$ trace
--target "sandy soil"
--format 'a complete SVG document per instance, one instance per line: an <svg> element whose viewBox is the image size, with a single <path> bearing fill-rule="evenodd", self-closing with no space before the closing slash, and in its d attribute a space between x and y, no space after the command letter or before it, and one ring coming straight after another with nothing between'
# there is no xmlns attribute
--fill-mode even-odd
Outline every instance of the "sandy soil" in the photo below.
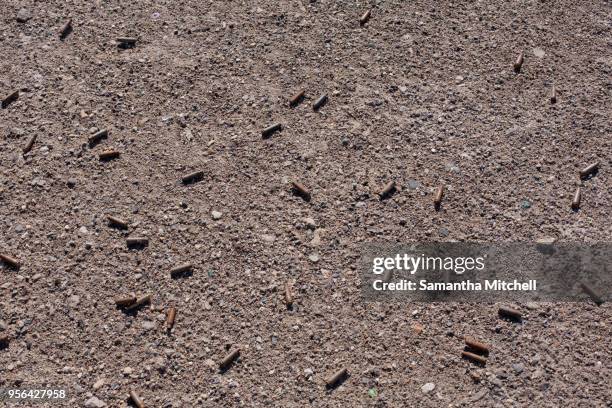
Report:
<svg viewBox="0 0 612 408"><path fill-rule="evenodd" d="M65 386L70 398L41 407L128 407L130 390L135 390L148 407L238 406L517 407L603 407L611 405L611 305L545 303L515 305L525 314L522 324L498 319L497 304L382 304L362 301L358 268L361 243L451 240L526 241L546 237L583 242L607 241L612 236L610 168L612 164L610 6L608 2L532 1L445 2L371 1L28 1L6 0L0 3L0 97L20 89L19 97L0 112L0 253L19 259L20 269L0 265L0 335L7 334L11 342L0 353L0 387ZM460 358L465 334L489 343L492 348L485 368ZM129 314L115 307L114 299L131 294L152 296L151 304ZM325 378L344 367L350 375L334 389L325 389ZM596 176L581 182L577 171L598 160L601 168ZM290 182L296 179L311 192L310 202L292 193ZM223 373L218 363L236 347L242 355ZM393 179L399 190L384 202L375 194ZM177 307L176 324L169 335L164 328L167 308ZM436 212L431 201L438 185L446 186L442 208ZM192 262L193 274L172 279L170 269ZM143 249L127 248L126 237L147 237L150 243ZM288 311L283 298L286 283L294 289L294 308ZM129 222L127 231L108 226L109 214ZM577 187L582 186L581 210L571 211L571 200ZM134 48L118 49L116 37L136 37ZM202 170L201 180L185 186L180 177ZM91 147L87 139L103 128L109 136ZM283 129L263 140L262 129L279 122ZM62 42L58 33L71 16L73 30ZM113 148L120 157L100 162L98 154ZM288 100L302 88L305 99L291 109ZM328 102L315 113L311 104L326 93ZM521 51L525 54L520 74L512 66ZM359 17L371 7L371 19L361 27ZM22 154L31 137L37 136L30 152ZM554 83L558 103L549 101Z"/></svg>

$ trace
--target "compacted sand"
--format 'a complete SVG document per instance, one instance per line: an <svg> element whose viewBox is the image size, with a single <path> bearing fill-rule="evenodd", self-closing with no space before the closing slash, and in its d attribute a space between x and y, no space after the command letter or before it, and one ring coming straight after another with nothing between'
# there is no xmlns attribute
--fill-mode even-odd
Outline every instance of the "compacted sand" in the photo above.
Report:
<svg viewBox="0 0 612 408"><path fill-rule="evenodd" d="M3 1L0 5L0 97L19 91L19 96L0 111L0 253L19 260L21 268L0 265L0 336L8 335L9 343L0 350L0 388L65 387L69 398L38 407L127 407L133 389L148 407L362 407L605 407L611 404L611 309L609 303L531 303L512 305L524 313L522 324L497 317L498 304L364 302L358 267L362 244L370 242L463 241L531 241L548 236L562 241L599 242L611 239L611 7L606 1L491 1L467 2L286 0L230 1ZM484 368L461 358L466 334L492 345ZM115 306L115 298L151 295L151 303L128 313ZM349 375L329 390L324 380L344 367ZM382 202L377 194L392 179L398 184L396 193ZM578 171L596 161L600 172L581 182ZM440 211L433 209L434 192L440 184L446 187ZM309 201L291 191L291 181L299 181L310 193ZM218 364L236 348L241 356L221 372ZM169 307L178 309L173 331L164 329ZM582 187L581 209L572 212L570 203L578 186ZM149 238L144 248L127 248L126 238ZM192 272L171 277L171 268L192 262ZM180 178L197 170L204 173L194 184L183 184ZM109 225L108 215L127 221L126 231ZM135 37L135 46L118 48L117 37ZM278 122L282 129L263 139L261 130ZM61 41L58 33L71 17L73 30ZM293 292L293 309L287 309L284 297L287 284ZM89 137L106 128L108 136L90 146ZM100 153L116 149L120 157L101 162ZM290 108L289 99L302 88L306 97ZM329 101L315 112L311 104L326 93ZM521 51L525 58L519 74L512 67ZM362 26L358 19L371 8L371 18ZM27 154L23 150L34 135L36 140ZM554 85L558 101L550 101Z"/></svg>

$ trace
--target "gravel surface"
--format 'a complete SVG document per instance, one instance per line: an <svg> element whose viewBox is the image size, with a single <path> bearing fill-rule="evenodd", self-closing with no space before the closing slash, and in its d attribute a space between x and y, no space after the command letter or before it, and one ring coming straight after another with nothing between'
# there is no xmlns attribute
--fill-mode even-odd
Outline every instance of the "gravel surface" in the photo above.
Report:
<svg viewBox="0 0 612 408"><path fill-rule="evenodd" d="M361 243L464 240L487 241L529 241L544 237L583 242L608 241L611 236L612 163L610 6L609 2L531 1L446 2L294 0L222 1L4 1L0 3L0 98L21 91L0 110L0 253L19 260L21 268L0 263L0 336L9 335L9 343L0 350L0 387L64 386L70 394L65 401L39 405L58 407L127 407L133 390L147 407L304 406L451 407L604 407L612 405L610 303L535 303L514 305L525 316L521 323L499 319L496 304L384 304L363 302L357 268ZM461 358L466 335L492 346L485 367ZM139 299L150 293L152 301L128 312L115 306L115 300L133 294ZM580 181L578 170L599 161L599 173ZM173 330L166 330L166 311L174 305L177 311ZM377 194L392 180L397 190L384 201ZM441 184L445 191L439 212L433 206L434 195ZM580 208L572 212L571 205L577 187L583 193ZM325 382L344 367L348 373L329 388ZM126 238L148 238L148 244L128 248ZM171 276L170 269L191 262L191 271ZM128 222L127 230L108 223L108 215ZM219 365L234 349L241 352L221 371ZM262 139L262 130L278 122L282 128ZM292 108L288 101L303 88L305 96ZM136 38L136 43L118 47L118 37ZM523 51L524 61L518 74L512 66ZM291 190L294 180L304 186L308 195ZM329 98L317 111L311 105L325 94ZM109 134L90 144L90 138L104 128ZM285 305L286 286L291 288L293 307ZM187 184L181 178L200 170L202 174ZM118 151L110 160L100 160L101 152ZM371 8L370 20L361 26L360 17ZM59 35L71 17L73 30ZM558 101L550 103L554 84ZM35 135L30 152L22 152Z"/></svg>

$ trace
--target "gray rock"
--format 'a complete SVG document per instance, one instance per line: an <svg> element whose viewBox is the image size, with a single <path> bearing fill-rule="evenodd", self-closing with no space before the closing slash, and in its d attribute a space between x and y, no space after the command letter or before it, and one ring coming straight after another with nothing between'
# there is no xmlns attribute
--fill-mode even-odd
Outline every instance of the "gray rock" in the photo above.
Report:
<svg viewBox="0 0 612 408"><path fill-rule="evenodd" d="M33 17L32 16L30 12L30 11L24 8L23 8L19 10L16 17L17 22L21 23L25 23L26 22Z"/></svg>
<svg viewBox="0 0 612 408"><path fill-rule="evenodd" d="M93 396L85 402L84 406L87 408L103 408L107 406L108 405L104 402L98 399L97 397Z"/></svg>
<svg viewBox="0 0 612 408"><path fill-rule="evenodd" d="M219 220L222 216L223 214L221 212L217 211L213 211L212 210L211 215L214 220Z"/></svg>
<svg viewBox="0 0 612 408"><path fill-rule="evenodd" d="M307 228L311 229L315 229L316 227L316 223L314 219L312 218L304 218L304 220L303 220Z"/></svg>
<svg viewBox="0 0 612 408"><path fill-rule="evenodd" d="M512 365L513 370L518 374L522 373L524 370L524 366L522 364L518 363Z"/></svg>
<svg viewBox="0 0 612 408"><path fill-rule="evenodd" d="M414 180L409 180L408 183L408 188L412 190L415 190L419 188L420 184L418 181Z"/></svg>
<svg viewBox="0 0 612 408"><path fill-rule="evenodd" d="M143 321L142 324L143 329L148 331L154 329L156 326L155 322L151 321Z"/></svg>
<svg viewBox="0 0 612 408"><path fill-rule="evenodd" d="M426 394L434 390L435 388L435 384L433 383L426 383L421 387L421 391Z"/></svg>
<svg viewBox="0 0 612 408"><path fill-rule="evenodd" d="M268 234L262 234L261 237L263 241L270 243L274 242L276 238L274 235Z"/></svg>

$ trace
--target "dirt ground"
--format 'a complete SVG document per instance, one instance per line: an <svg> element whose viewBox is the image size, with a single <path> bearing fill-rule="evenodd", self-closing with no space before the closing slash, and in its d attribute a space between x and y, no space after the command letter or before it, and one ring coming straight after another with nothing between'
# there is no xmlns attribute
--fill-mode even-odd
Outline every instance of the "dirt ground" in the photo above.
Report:
<svg viewBox="0 0 612 408"><path fill-rule="evenodd" d="M510 2L498 0L469 2L285 0L233 1L27 1L7 0L0 2L0 97L20 89L19 97L0 111L0 253L19 259L21 268L0 265L0 335L9 335L9 345L0 351L0 388L66 387L69 398L37 407L126 407L134 389L148 407L356 407L604 407L612 405L611 310L610 303L535 303L514 305L525 315L522 324L498 319L499 304L426 303L375 303L363 301L357 267L363 242L450 241L529 241L544 237L581 242L603 242L612 238L611 9L609 2L531 1ZM460 358L465 334L491 344L492 350L484 368ZM152 303L128 314L115 306L115 299L132 293L152 296ZM344 367L349 376L335 388L326 389L325 378ZM601 170L589 180L580 181L578 170L599 161ZM242 355L223 373L218 363L237 347ZM310 190L310 202L292 193L290 182L296 180ZM169 270L190 261L193 274L172 279ZM176 324L169 335L164 328L167 308L177 307ZM376 194L393 179L399 191L383 202ZM127 248L126 237L147 237L150 243L142 249ZM431 201L438 185L446 186L442 207L436 212ZM127 231L108 226L109 214L129 222ZM283 298L286 283L293 287L294 307L288 311ZM204 173L201 181L185 185L180 177L199 170ZM578 186L582 187L581 208L572 212L570 203ZM118 48L116 37L136 37L135 47ZM87 139L103 128L109 136L91 147ZM291 109L287 100L302 88L305 99ZM262 129L279 122L283 129L264 139ZM117 149L120 157L100 162L99 153ZM72 32L60 41L59 30L72 17ZM311 104L325 93L330 99L316 112ZM512 67L521 51L525 59L519 74ZM37 136L30 153L22 154L31 136ZM358 19L371 8L371 19L361 26ZM549 101L554 84L558 102Z"/></svg>

